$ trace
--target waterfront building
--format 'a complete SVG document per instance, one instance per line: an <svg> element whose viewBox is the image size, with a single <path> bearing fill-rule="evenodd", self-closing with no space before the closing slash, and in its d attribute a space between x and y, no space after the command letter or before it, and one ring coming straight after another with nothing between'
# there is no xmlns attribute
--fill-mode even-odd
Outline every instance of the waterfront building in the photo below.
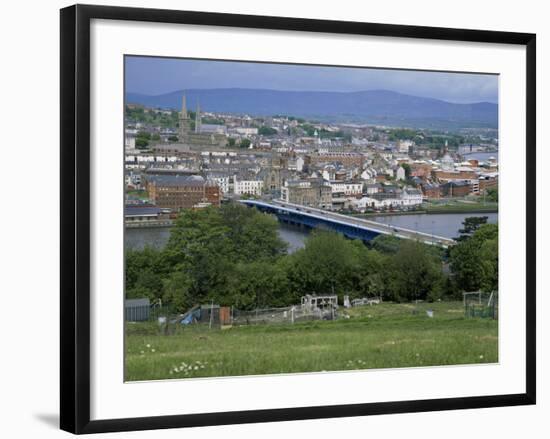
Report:
<svg viewBox="0 0 550 439"><path fill-rule="evenodd" d="M293 180L285 182L285 184L281 189L281 199L285 202L320 208L326 208L328 209L332 207L332 190L330 184L321 178L316 179L300 180Z"/></svg>
<svg viewBox="0 0 550 439"><path fill-rule="evenodd" d="M156 175L147 177L146 186L149 198L155 205L161 208L166 208L176 212L182 209L192 208L207 204L217 206L219 206L221 201L221 194L220 189L217 183L213 181L207 181L203 177L195 175L191 176L175 175Z"/></svg>

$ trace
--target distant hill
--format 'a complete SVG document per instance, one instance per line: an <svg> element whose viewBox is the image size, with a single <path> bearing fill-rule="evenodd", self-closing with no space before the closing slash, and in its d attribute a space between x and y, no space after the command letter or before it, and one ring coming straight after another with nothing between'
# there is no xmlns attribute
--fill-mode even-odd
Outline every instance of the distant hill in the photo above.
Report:
<svg viewBox="0 0 550 439"><path fill-rule="evenodd" d="M467 104L457 104L435 99L413 96L386 90L378 90L351 92L293 91L257 89L230 88L228 89L195 89L185 90L189 110L194 110L198 102L205 111L234 113L266 116L280 114L305 117L325 121L366 123L399 126L412 126L424 128L463 127L487 127L498 128L498 105L486 102ZM158 95L148 95L132 93L126 93L126 102L161 108L179 109L184 90Z"/></svg>

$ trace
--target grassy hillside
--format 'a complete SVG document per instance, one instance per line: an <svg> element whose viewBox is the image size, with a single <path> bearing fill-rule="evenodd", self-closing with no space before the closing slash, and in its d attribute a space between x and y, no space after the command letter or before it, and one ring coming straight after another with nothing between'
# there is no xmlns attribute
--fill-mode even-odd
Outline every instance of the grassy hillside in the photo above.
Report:
<svg viewBox="0 0 550 439"><path fill-rule="evenodd" d="M163 379L331 371L480 363L498 362L498 322L494 320L465 319L461 302L442 302L414 304L384 304L359 307L341 312L341 318L335 321L316 321L291 325L234 326L223 330L199 326L179 327L175 335L160 335L157 323L127 323L126 354L126 377L127 381ZM434 310L434 318L428 318L426 309Z"/></svg>

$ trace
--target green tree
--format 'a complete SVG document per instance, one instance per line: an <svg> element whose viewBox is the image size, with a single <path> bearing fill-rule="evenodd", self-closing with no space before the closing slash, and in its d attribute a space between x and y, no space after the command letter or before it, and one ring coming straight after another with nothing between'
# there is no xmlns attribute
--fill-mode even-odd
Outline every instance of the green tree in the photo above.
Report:
<svg viewBox="0 0 550 439"><path fill-rule="evenodd" d="M242 139L241 140L239 146L241 148L249 148L251 144L251 143L250 139L244 138Z"/></svg>
<svg viewBox="0 0 550 439"><path fill-rule="evenodd" d="M460 291L472 291L498 289L498 225L494 224L483 224L474 232L472 236L460 242L451 249L450 254L450 265L456 284Z"/></svg>
<svg viewBox="0 0 550 439"><path fill-rule="evenodd" d="M195 305L192 290L193 282L186 270L186 266L182 264L176 267L162 282L162 298L163 302L172 304L178 311L183 312L192 306Z"/></svg>
<svg viewBox="0 0 550 439"><path fill-rule="evenodd" d="M498 188L488 188L486 192L487 198L489 201L498 202Z"/></svg>
<svg viewBox="0 0 550 439"><path fill-rule="evenodd" d="M125 289L127 298L148 298L152 300L159 298L162 294L162 281L163 277L169 270L160 251L146 246L143 250L127 250L125 260Z"/></svg>
<svg viewBox="0 0 550 439"><path fill-rule="evenodd" d="M315 231L307 239L304 248L293 253L289 259L287 266L292 287L302 294L337 294L341 296L354 290L354 279L359 270L359 258L357 247L341 235L336 233L324 231Z"/></svg>
<svg viewBox="0 0 550 439"><path fill-rule="evenodd" d="M483 225L487 223L488 217L486 216L479 217L467 217L463 222L463 228L459 229L460 236L454 239L458 241L463 241L469 238Z"/></svg>
<svg viewBox="0 0 550 439"><path fill-rule="evenodd" d="M231 137L229 137L228 140L228 146L230 147L234 147L236 143L236 139Z"/></svg>
<svg viewBox="0 0 550 439"><path fill-rule="evenodd" d="M265 126L261 126L258 130L258 134L267 136L271 136L277 134L277 130L273 128Z"/></svg>
<svg viewBox="0 0 550 439"><path fill-rule="evenodd" d="M145 149L148 147L149 143L149 141L143 138L141 138L137 137L135 141L136 148L139 149Z"/></svg>
<svg viewBox="0 0 550 439"><path fill-rule="evenodd" d="M407 163L405 163L401 164L401 168L402 166L405 172L405 178L406 180L410 180L411 176L411 168L409 164Z"/></svg>
<svg viewBox="0 0 550 439"><path fill-rule="evenodd" d="M393 299L398 301L405 300L421 300L438 298L441 294L443 290L443 280L441 262L430 248L424 244L414 241L406 240L401 244L399 249L392 258L390 268L387 275L387 280L391 294Z"/></svg>
<svg viewBox="0 0 550 439"><path fill-rule="evenodd" d="M280 264L263 261L257 261L249 263L240 263L236 265L230 277L227 290L228 292L225 302L234 306L240 309L248 309L290 305L295 302L289 292L289 284L286 273Z"/></svg>

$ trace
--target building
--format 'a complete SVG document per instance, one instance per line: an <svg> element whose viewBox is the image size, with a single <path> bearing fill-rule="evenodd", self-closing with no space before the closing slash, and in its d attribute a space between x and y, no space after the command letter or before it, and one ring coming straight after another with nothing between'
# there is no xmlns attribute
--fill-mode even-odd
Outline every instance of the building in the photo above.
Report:
<svg viewBox="0 0 550 439"><path fill-rule="evenodd" d="M141 298L137 299L125 299L125 321L131 322L142 321L148 321L150 314L150 302L148 298Z"/></svg>
<svg viewBox="0 0 550 439"><path fill-rule="evenodd" d="M422 187L424 194L425 197L431 199L437 199L441 198L441 189L439 185L435 184L423 184Z"/></svg>
<svg viewBox="0 0 550 439"><path fill-rule="evenodd" d="M454 180L446 183L441 186L442 196L447 197L463 197L469 195L472 191L472 187L469 180Z"/></svg>
<svg viewBox="0 0 550 439"><path fill-rule="evenodd" d="M332 204L332 190L330 184L322 179L318 178L317 179L301 180L295 180L287 181L281 189L281 199L285 202L320 208L331 208Z"/></svg>
<svg viewBox="0 0 550 439"><path fill-rule="evenodd" d="M152 176L148 176L146 182L146 188L149 198L156 206L174 211L207 205L219 206L221 201L221 192L217 183L213 181L207 181L202 176L162 175L156 175Z"/></svg>
<svg viewBox="0 0 550 439"><path fill-rule="evenodd" d="M357 167L361 169L363 168L364 158L362 154L350 152L328 152L324 153L317 153L309 154L304 157L304 167L308 169L312 166L322 163L340 163L347 167Z"/></svg>
<svg viewBox="0 0 550 439"><path fill-rule="evenodd" d="M186 103L186 96L183 94L182 101L182 108L179 117L179 124L178 133L179 143L186 145L205 146L220 146L225 147L227 144L226 127L217 125L213 128L209 125L202 125L200 106L197 106L195 121L195 130L191 130L192 121L188 113Z"/></svg>
<svg viewBox="0 0 550 439"><path fill-rule="evenodd" d="M235 195L245 195L261 196L263 190L264 184L263 180L259 179L241 179L237 176L234 176L233 188Z"/></svg>
<svg viewBox="0 0 550 439"><path fill-rule="evenodd" d="M343 197L341 196L360 198L363 192L363 183L359 182L349 181L331 181L330 184L333 198L336 197Z"/></svg>
<svg viewBox="0 0 550 439"><path fill-rule="evenodd" d="M158 221L161 217L161 210L158 206L145 205L141 205L137 204L135 205L126 205L124 210L125 220L126 225L144 225L154 223Z"/></svg>

